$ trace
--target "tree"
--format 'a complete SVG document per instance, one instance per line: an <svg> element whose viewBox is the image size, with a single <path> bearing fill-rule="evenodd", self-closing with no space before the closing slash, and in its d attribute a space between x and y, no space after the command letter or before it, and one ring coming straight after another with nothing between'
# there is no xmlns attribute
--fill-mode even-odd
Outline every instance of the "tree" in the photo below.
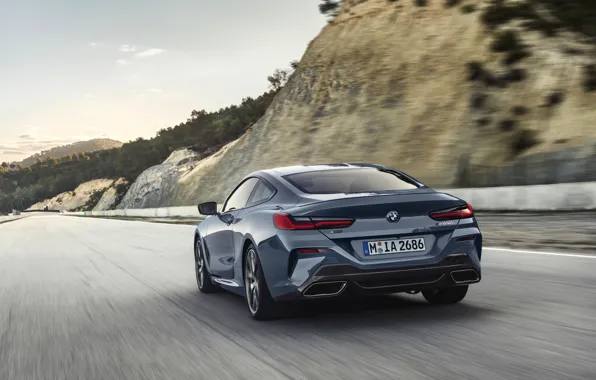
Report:
<svg viewBox="0 0 596 380"><path fill-rule="evenodd" d="M280 90L286 83L289 77L289 72L285 70L277 69L276 69L272 75L267 78L270 84L270 88L274 91L276 92Z"/></svg>
<svg viewBox="0 0 596 380"><path fill-rule="evenodd" d="M341 4L341 0L322 0L322 2L319 6L319 10L322 14L330 17L331 18L337 16Z"/></svg>
<svg viewBox="0 0 596 380"><path fill-rule="evenodd" d="M6 162L2 162L1 167L5 169L8 168L9 164Z"/></svg>
<svg viewBox="0 0 596 380"><path fill-rule="evenodd" d="M297 60L295 60L291 62L290 65L293 70L296 70L297 69L299 65L299 61Z"/></svg>

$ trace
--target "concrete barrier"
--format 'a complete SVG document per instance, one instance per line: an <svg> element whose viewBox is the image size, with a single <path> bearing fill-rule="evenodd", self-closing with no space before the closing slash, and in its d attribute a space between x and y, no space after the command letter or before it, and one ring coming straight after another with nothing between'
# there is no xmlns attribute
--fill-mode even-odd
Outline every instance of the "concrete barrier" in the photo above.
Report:
<svg viewBox="0 0 596 380"><path fill-rule="evenodd" d="M124 217L147 218L186 218L201 219L206 216L200 214L197 206L179 206L177 207L151 208L143 209L124 209L120 210L98 211L76 212L65 212L66 215L88 216L111 217ZM220 210L222 206L221 204L217 206Z"/></svg>
<svg viewBox="0 0 596 380"><path fill-rule="evenodd" d="M0 224L7 222L16 220L21 219L26 217L26 215L13 215L9 216L0 216Z"/></svg>
<svg viewBox="0 0 596 380"><path fill-rule="evenodd" d="M584 182L580 183L571 183L547 185L519 186L483 188L447 189L443 191L468 201L475 210L482 211L567 211L590 210L596 209L596 182Z"/></svg>
<svg viewBox="0 0 596 380"><path fill-rule="evenodd" d="M596 209L596 182L585 182L581 183L572 183L548 185L519 186L482 188L448 189L439 190L463 199L470 203L475 210L480 211L571 211ZM130 209L106 211L98 211L67 213L67 214L110 217L170 218L174 217L187 218L205 218L198 211L197 206L182 206L180 207L173 207L142 209ZM220 210L222 205L217 205Z"/></svg>

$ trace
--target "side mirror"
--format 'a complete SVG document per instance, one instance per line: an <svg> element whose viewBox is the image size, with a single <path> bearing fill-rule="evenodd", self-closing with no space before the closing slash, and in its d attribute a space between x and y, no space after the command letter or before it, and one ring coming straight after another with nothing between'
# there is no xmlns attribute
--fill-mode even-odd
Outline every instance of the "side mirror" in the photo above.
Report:
<svg viewBox="0 0 596 380"><path fill-rule="evenodd" d="M215 202L205 202L207 203L202 203L198 205L198 209L201 215L216 215L217 213L217 203Z"/></svg>

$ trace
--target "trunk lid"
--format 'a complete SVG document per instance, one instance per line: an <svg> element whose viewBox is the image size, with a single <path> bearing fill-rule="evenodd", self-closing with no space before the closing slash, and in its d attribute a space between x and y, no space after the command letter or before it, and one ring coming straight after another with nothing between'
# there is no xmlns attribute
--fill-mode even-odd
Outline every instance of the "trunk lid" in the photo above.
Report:
<svg viewBox="0 0 596 380"><path fill-rule="evenodd" d="M368 244L372 242L380 249L390 248L391 243L410 247L396 254L401 258L431 254L438 241L449 237L460 221L438 221L431 218L428 213L466 205L465 201L450 195L426 188L381 194L338 194L310 195L288 211L292 216L317 218L355 218L354 222L349 228L327 229L318 230L323 234L346 251L356 255L365 260L387 259L395 253L381 254L371 251L376 249ZM397 220L389 218L391 212L396 212L398 216ZM425 249L418 248L421 238ZM401 243L397 240L411 239Z"/></svg>

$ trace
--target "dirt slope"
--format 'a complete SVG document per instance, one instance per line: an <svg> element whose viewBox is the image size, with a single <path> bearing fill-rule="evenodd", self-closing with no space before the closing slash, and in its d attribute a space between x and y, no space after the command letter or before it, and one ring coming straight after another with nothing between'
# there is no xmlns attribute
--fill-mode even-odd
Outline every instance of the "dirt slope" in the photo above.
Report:
<svg viewBox="0 0 596 380"><path fill-rule="evenodd" d="M189 205L208 200L222 201L233 185L246 174L257 169L301 163L364 161L388 164L405 170L432 186L448 187L463 184L474 185L481 177L473 173L485 166L504 167L554 153L573 160L594 157L596 93L587 91L586 73L594 59L593 45L585 44L582 36L567 31L547 38L541 30L528 30L524 20L512 20L489 28L482 20L489 2L463 0L458 6L446 7L444 1L429 1L427 6L417 6L417 1L358 0L346 2L338 17L310 44L297 70L260 122L242 137L182 176L160 203L164 205ZM507 30L515 32L515 44L507 40ZM540 166L540 159L535 173L551 169ZM516 51L524 56L513 63ZM505 183L512 176L504 172Z"/></svg>

